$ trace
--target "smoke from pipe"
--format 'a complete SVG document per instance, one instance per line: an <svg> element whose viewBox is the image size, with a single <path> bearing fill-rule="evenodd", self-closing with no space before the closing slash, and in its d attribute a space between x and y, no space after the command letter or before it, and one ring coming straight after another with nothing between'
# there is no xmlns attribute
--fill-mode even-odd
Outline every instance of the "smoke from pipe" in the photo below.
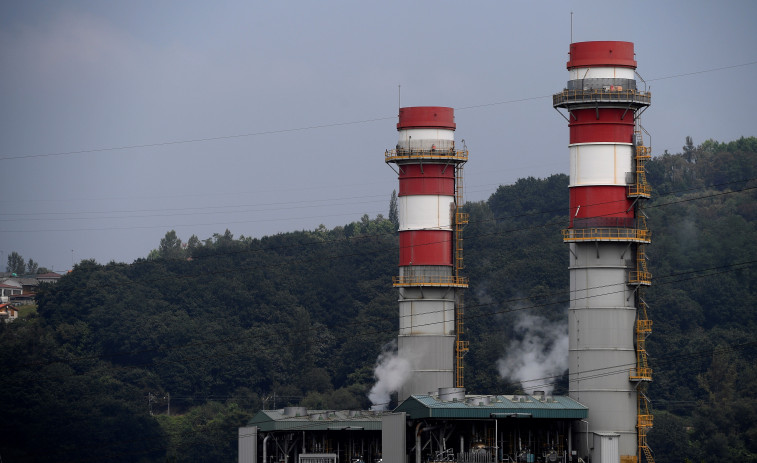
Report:
<svg viewBox="0 0 757 463"><path fill-rule="evenodd" d="M396 340L384 346L383 351L378 357L374 375L377 381L370 391L368 397L373 405L370 409L377 410L386 410L390 401L391 393L399 391L400 387L408 380L412 371L411 362L407 359L402 358L397 355L397 345Z"/></svg>
<svg viewBox="0 0 757 463"><path fill-rule="evenodd" d="M519 381L523 390L528 394L533 394L535 390L543 390L547 394L551 394L554 388L554 376L563 374L568 369L568 351L569 347L567 323L551 322L543 317L531 315L521 315L515 324L515 332L523 335L521 339L513 339L507 348L505 357L497 361L497 368L502 378Z"/></svg>

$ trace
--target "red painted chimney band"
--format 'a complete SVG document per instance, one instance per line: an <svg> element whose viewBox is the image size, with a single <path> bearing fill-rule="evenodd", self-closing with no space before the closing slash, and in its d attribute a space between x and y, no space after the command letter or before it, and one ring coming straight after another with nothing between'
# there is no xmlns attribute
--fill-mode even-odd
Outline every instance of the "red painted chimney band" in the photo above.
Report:
<svg viewBox="0 0 757 463"><path fill-rule="evenodd" d="M634 128L633 114L623 108L591 108L587 109L572 110L569 126L570 130L570 144L599 142L632 143Z"/></svg>
<svg viewBox="0 0 757 463"><path fill-rule="evenodd" d="M456 126L454 119L454 108L444 107L426 106L428 107L408 107L399 109L399 121L397 125L397 130L417 128L437 128L442 129L455 130Z"/></svg>
<svg viewBox="0 0 757 463"><path fill-rule="evenodd" d="M399 266L431 265L438 266L452 266L452 243L453 235L451 231L429 230L417 230L399 232L400 250Z"/></svg>
<svg viewBox="0 0 757 463"><path fill-rule="evenodd" d="M414 195L440 195L453 196L455 192L454 166L439 164L406 164L401 167L399 178L399 196Z"/></svg>
<svg viewBox="0 0 757 463"><path fill-rule="evenodd" d="M587 186L585 187L574 187L570 188L570 226L573 227L575 219L587 219L592 218L601 219L618 218L633 219L635 212L632 206L634 202L627 197L627 190L625 186ZM598 219L597 224L603 221Z"/></svg>
<svg viewBox="0 0 757 463"><path fill-rule="evenodd" d="M578 67L627 67L635 69L638 66L635 60L634 45L632 42L617 41L592 41L573 43L570 46L570 59L567 63L567 69Z"/></svg>

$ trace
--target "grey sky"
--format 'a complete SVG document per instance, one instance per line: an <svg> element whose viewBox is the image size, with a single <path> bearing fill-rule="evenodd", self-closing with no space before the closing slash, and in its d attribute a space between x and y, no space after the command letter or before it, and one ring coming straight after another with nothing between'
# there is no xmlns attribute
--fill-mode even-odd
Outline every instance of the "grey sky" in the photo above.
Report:
<svg viewBox="0 0 757 463"><path fill-rule="evenodd" d="M484 200L499 186L523 177L568 172L568 124L551 107L550 95L563 89L568 76L565 66L570 39L570 11L574 11L574 41L623 40L635 42L639 73L650 83L654 101L642 123L652 135L653 153L678 152L689 134L697 144L709 138L724 141L757 134L753 111L757 104L757 64L672 78L683 74L757 62L757 1L714 2L708 1L418 2L213 2L95 1L5 2L0 8L0 262L4 270L7 254L13 250L59 272L84 258L130 262L147 254L171 228L185 241L193 234L203 239L229 228L234 235L254 236L349 223L365 213L386 215L396 176L383 162L383 151L395 145L399 83L402 106L435 105L456 107L457 140L465 139L471 155L465 170L466 199ZM25 156L241 135L254 135L198 142L40 157Z"/></svg>

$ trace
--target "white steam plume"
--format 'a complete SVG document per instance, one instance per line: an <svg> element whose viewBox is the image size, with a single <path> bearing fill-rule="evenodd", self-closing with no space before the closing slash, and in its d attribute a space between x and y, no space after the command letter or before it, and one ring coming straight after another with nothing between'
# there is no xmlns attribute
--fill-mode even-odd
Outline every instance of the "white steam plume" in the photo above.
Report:
<svg viewBox="0 0 757 463"><path fill-rule="evenodd" d="M569 343L566 323L553 323L542 317L530 315L522 315L515 323L516 332L522 335L522 339L513 339L507 349L505 357L497 361L498 370L502 378L520 381L522 389L528 394L533 394L535 390L543 390L547 394L551 394L554 388L552 376L563 374L568 367L568 355Z"/></svg>
<svg viewBox="0 0 757 463"><path fill-rule="evenodd" d="M399 357L396 352L396 340L384 347L384 351L379 355L374 373L374 375L377 381L370 391L368 397L373 405L371 408L375 410L385 410L389 404L391 393L399 391L400 387L406 382L412 372L410 360Z"/></svg>

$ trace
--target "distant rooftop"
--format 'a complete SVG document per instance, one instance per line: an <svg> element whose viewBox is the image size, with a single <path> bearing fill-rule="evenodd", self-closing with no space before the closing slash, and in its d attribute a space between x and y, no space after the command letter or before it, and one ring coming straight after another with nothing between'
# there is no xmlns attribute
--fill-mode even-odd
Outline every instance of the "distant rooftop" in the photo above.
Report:
<svg viewBox="0 0 757 463"><path fill-rule="evenodd" d="M445 401L431 395L414 395L403 401L393 412L406 412L411 419L427 418L445 418L456 419L509 418L584 419L588 414L588 408L576 401L566 396L526 395L466 395L464 399Z"/></svg>
<svg viewBox="0 0 757 463"><path fill-rule="evenodd" d="M381 412L360 410L309 410L304 407L288 407L283 409L259 411L249 422L247 426L257 426L262 432L296 430L381 430L381 420L384 415L405 411L410 419L436 418L445 419L533 418L538 419L586 419L589 408L566 396L528 395L467 395L459 400L441 400L435 395L412 395L392 411Z"/></svg>
<svg viewBox="0 0 757 463"><path fill-rule="evenodd" d="M381 416L392 412L357 411L351 410L308 410L303 407L288 407L280 410L260 410L251 420L247 426L257 426L262 432L286 430L372 430L381 431Z"/></svg>
<svg viewBox="0 0 757 463"><path fill-rule="evenodd" d="M63 276L59 274L54 272L46 272L48 273L38 274L37 273L36 278L49 279L56 278L60 278Z"/></svg>

